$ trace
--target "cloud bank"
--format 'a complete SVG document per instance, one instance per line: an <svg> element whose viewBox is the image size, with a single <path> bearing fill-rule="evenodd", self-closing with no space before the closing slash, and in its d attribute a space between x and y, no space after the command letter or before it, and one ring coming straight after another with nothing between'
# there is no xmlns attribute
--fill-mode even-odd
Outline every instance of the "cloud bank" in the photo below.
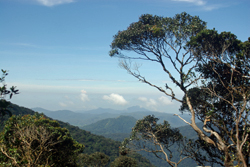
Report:
<svg viewBox="0 0 250 167"><path fill-rule="evenodd" d="M109 95L104 95L103 98L105 100L107 100L115 104L120 105L126 105L128 102L123 98L124 97L118 94L113 93L111 94L108 96Z"/></svg>
<svg viewBox="0 0 250 167"><path fill-rule="evenodd" d="M39 4L50 7L58 5L70 3L74 2L74 0L34 0L37 1Z"/></svg>

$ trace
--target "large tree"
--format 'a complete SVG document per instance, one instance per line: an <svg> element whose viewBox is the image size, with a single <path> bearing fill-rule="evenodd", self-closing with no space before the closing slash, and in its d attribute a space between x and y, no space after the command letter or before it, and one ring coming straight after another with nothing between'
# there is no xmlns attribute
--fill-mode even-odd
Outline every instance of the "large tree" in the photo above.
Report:
<svg viewBox="0 0 250 167"><path fill-rule="evenodd" d="M192 117L190 122L186 121L177 114L176 115L193 128L197 133L200 139L206 143L208 147L214 147L224 154L224 166L231 166L234 160L246 167L247 163L244 154L244 149L248 149L249 141L248 129L249 125L248 119L249 115L248 111L249 109L249 46L248 42L243 43L237 39L233 34L227 33L218 34L215 30L206 30L206 23L195 16L194 17L184 12L173 17L164 17L154 16L147 14L140 17L138 22L132 23L126 30L118 32L114 37L111 47L110 56L124 58L120 65L140 81L154 87L166 95L179 102L186 105ZM178 90L169 84L161 85L156 85L145 77L141 75L138 66L133 66L125 59L141 60L145 60L157 63L167 75L171 82L184 93L184 99L178 98L175 92ZM224 126L231 135L230 141L224 141L222 135L230 135L226 133L219 133L212 128L207 126L207 122L219 122L225 118L216 116L210 119L214 112L218 109L214 107L215 100L221 100L221 113L226 110L225 114L232 120L235 125L235 129ZM190 93L190 89L196 87L198 88L200 92L206 91L211 96L207 97L203 96L204 100L196 106L192 101ZM195 117L201 116L204 123L203 131L196 124ZM234 146L237 159L232 159L229 148ZM129 56L123 54L123 51L131 51L136 53ZM215 80L217 85L222 85L224 89L214 89ZM203 71L209 68L213 69L213 74ZM207 107L208 104L211 110L201 111L203 107ZM221 78L228 74L230 78ZM214 66L208 67L211 62ZM226 72L223 68L227 68ZM219 70L220 68L224 71Z"/></svg>
<svg viewBox="0 0 250 167"><path fill-rule="evenodd" d="M250 37L247 42L242 42L233 34L229 32L223 32L219 34L216 30L205 30L194 36L188 44L191 48L199 63L197 71L202 74L201 87L191 89L188 94L193 97L189 100L197 117L197 118L204 122L204 131L211 134L213 138L214 144L222 153L225 158L228 162L238 161L238 164L242 166L249 166L249 157L250 153L249 146L250 138L249 140L250 126L249 116L250 86ZM190 107L184 97L184 102L181 109L184 110L186 109L190 111Z"/></svg>
<svg viewBox="0 0 250 167"><path fill-rule="evenodd" d="M203 160L206 159L200 152L201 148L197 148L198 142L193 142L190 138L189 140L182 136L182 135L177 128L171 128L170 124L166 120L161 124L157 123L159 119L154 117L153 115L149 115L137 121L135 126L132 129L131 135L129 139L125 139L122 143L121 147L125 152L129 152L130 150L137 151L145 151L154 154L158 158L167 162L171 167L176 167L184 160L188 158L192 158L197 160L197 164L204 166Z"/></svg>
<svg viewBox="0 0 250 167"><path fill-rule="evenodd" d="M12 116L5 124L4 130L2 131L0 141L0 158L2 166L15 166L19 167L24 166L32 167L39 166L66 166L70 167L76 166L76 162L78 154L82 152L84 148L84 146L75 141L71 136L69 132L66 128L61 128L58 122L46 118L42 115L36 114L32 116L31 115L19 116Z"/></svg>

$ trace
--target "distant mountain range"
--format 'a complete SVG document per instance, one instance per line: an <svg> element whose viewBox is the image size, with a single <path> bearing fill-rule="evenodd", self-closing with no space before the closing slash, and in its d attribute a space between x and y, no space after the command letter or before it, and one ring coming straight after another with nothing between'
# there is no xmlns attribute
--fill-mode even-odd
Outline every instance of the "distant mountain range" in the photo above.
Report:
<svg viewBox="0 0 250 167"><path fill-rule="evenodd" d="M164 113L160 112L150 111L144 108L142 108L138 106L134 106L129 108L125 110L117 110L106 108L100 108L92 110L81 112L75 112L68 110L64 110L52 111L41 108L32 108L32 110L42 113L54 119L64 121L76 126L83 126L88 125L107 118L116 118L122 115L127 116L131 116L135 118L136 119L141 119L145 116L149 115L153 115L161 120L158 121L162 123L164 119L165 120L169 122L172 127L176 127L185 126L186 124L181 120L177 117L172 114L168 113ZM183 114L182 117L188 121L189 121L191 117L187 114Z"/></svg>

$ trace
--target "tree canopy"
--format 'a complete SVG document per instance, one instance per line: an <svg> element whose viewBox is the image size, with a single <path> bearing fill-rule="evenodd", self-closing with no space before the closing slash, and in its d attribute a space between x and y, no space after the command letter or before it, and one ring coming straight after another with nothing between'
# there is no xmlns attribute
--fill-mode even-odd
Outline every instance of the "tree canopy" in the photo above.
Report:
<svg viewBox="0 0 250 167"><path fill-rule="evenodd" d="M127 156L120 156L114 160L111 164L111 167L137 167L137 163L135 159Z"/></svg>
<svg viewBox="0 0 250 167"><path fill-rule="evenodd" d="M249 103L250 93L249 85L250 73L249 68L250 58L249 53L250 47L249 40L245 42L241 42L235 35L229 32L225 32L219 33L214 30L206 30L206 23L196 16L192 16L184 12L173 17L162 17L146 14L141 16L138 22L132 23L126 30L118 32L114 37L111 47L110 56L115 57L124 58L119 64L130 74L135 77L140 81L154 87L161 92L182 104L181 110L188 110L192 117L190 122L183 119L180 115L176 115L195 130L201 141L205 142L207 148L215 148L220 154L225 166L230 166L235 162L245 167L249 164ZM149 80L142 76L137 65L133 66L126 59L137 61L140 60L145 60L157 63L167 75L170 80L177 87L170 86L166 83L165 85L155 85ZM197 126L195 119L197 116L204 124L202 129ZM183 99L178 98L175 92L177 91L176 87L184 93ZM124 51L130 51L137 54L124 55Z"/></svg>
<svg viewBox="0 0 250 167"><path fill-rule="evenodd" d="M146 116L142 119L138 120L132 130L131 135L129 139L125 139L122 144L122 148L123 152L128 152L130 148L131 149L135 151L144 151L152 153L158 158L168 162L169 165L174 167L178 165L181 161L185 159L190 156L186 156L182 158L177 162L172 161L173 155L171 149L174 145L180 145L183 141L183 136L182 136L177 128L171 128L167 121L165 121L161 124L157 123L159 119L154 117L153 115L149 115L147 116ZM178 149L177 146L176 149Z"/></svg>
<svg viewBox="0 0 250 167"><path fill-rule="evenodd" d="M110 157L105 154L101 152L96 152L89 155L87 154L80 154L78 157L78 165L81 166L88 166L99 167L103 167L107 165L110 161Z"/></svg>
<svg viewBox="0 0 250 167"><path fill-rule="evenodd" d="M0 145L0 151L1 165L20 166L29 166L31 167L44 165L45 166L76 166L76 157L84 150L84 146L75 141L71 136L69 132L66 128L61 128L57 121L53 121L44 117L43 115L36 114L32 116L31 115L19 116L12 116L5 124L4 129L1 134Z"/></svg>

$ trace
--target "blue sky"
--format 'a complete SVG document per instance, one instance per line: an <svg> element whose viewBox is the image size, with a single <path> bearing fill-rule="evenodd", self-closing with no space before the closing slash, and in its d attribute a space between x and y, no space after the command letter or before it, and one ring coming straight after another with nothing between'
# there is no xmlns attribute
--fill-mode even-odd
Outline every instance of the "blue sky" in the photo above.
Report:
<svg viewBox="0 0 250 167"><path fill-rule="evenodd" d="M100 107L106 108L123 109L131 106L138 105L152 110L164 112L177 112L179 107L179 103L172 101L156 90L146 85L139 82L118 66L118 58L110 58L108 54L113 37L118 31L126 29L130 23L138 21L139 16L146 13L168 17L172 17L176 14L184 11L192 15L196 15L206 22L209 29L214 28L219 31L230 31L239 37L237 38L245 42L250 35L250 4L249 0L132 0L0 0L0 68L10 71L5 83L10 86L15 85L20 90L20 94L10 99L13 103L30 108L35 107L40 107L51 110L68 109L75 111L94 109ZM142 62L143 71L146 77L157 84L162 84L167 80L156 64ZM181 96L180 92L176 95Z"/></svg>

